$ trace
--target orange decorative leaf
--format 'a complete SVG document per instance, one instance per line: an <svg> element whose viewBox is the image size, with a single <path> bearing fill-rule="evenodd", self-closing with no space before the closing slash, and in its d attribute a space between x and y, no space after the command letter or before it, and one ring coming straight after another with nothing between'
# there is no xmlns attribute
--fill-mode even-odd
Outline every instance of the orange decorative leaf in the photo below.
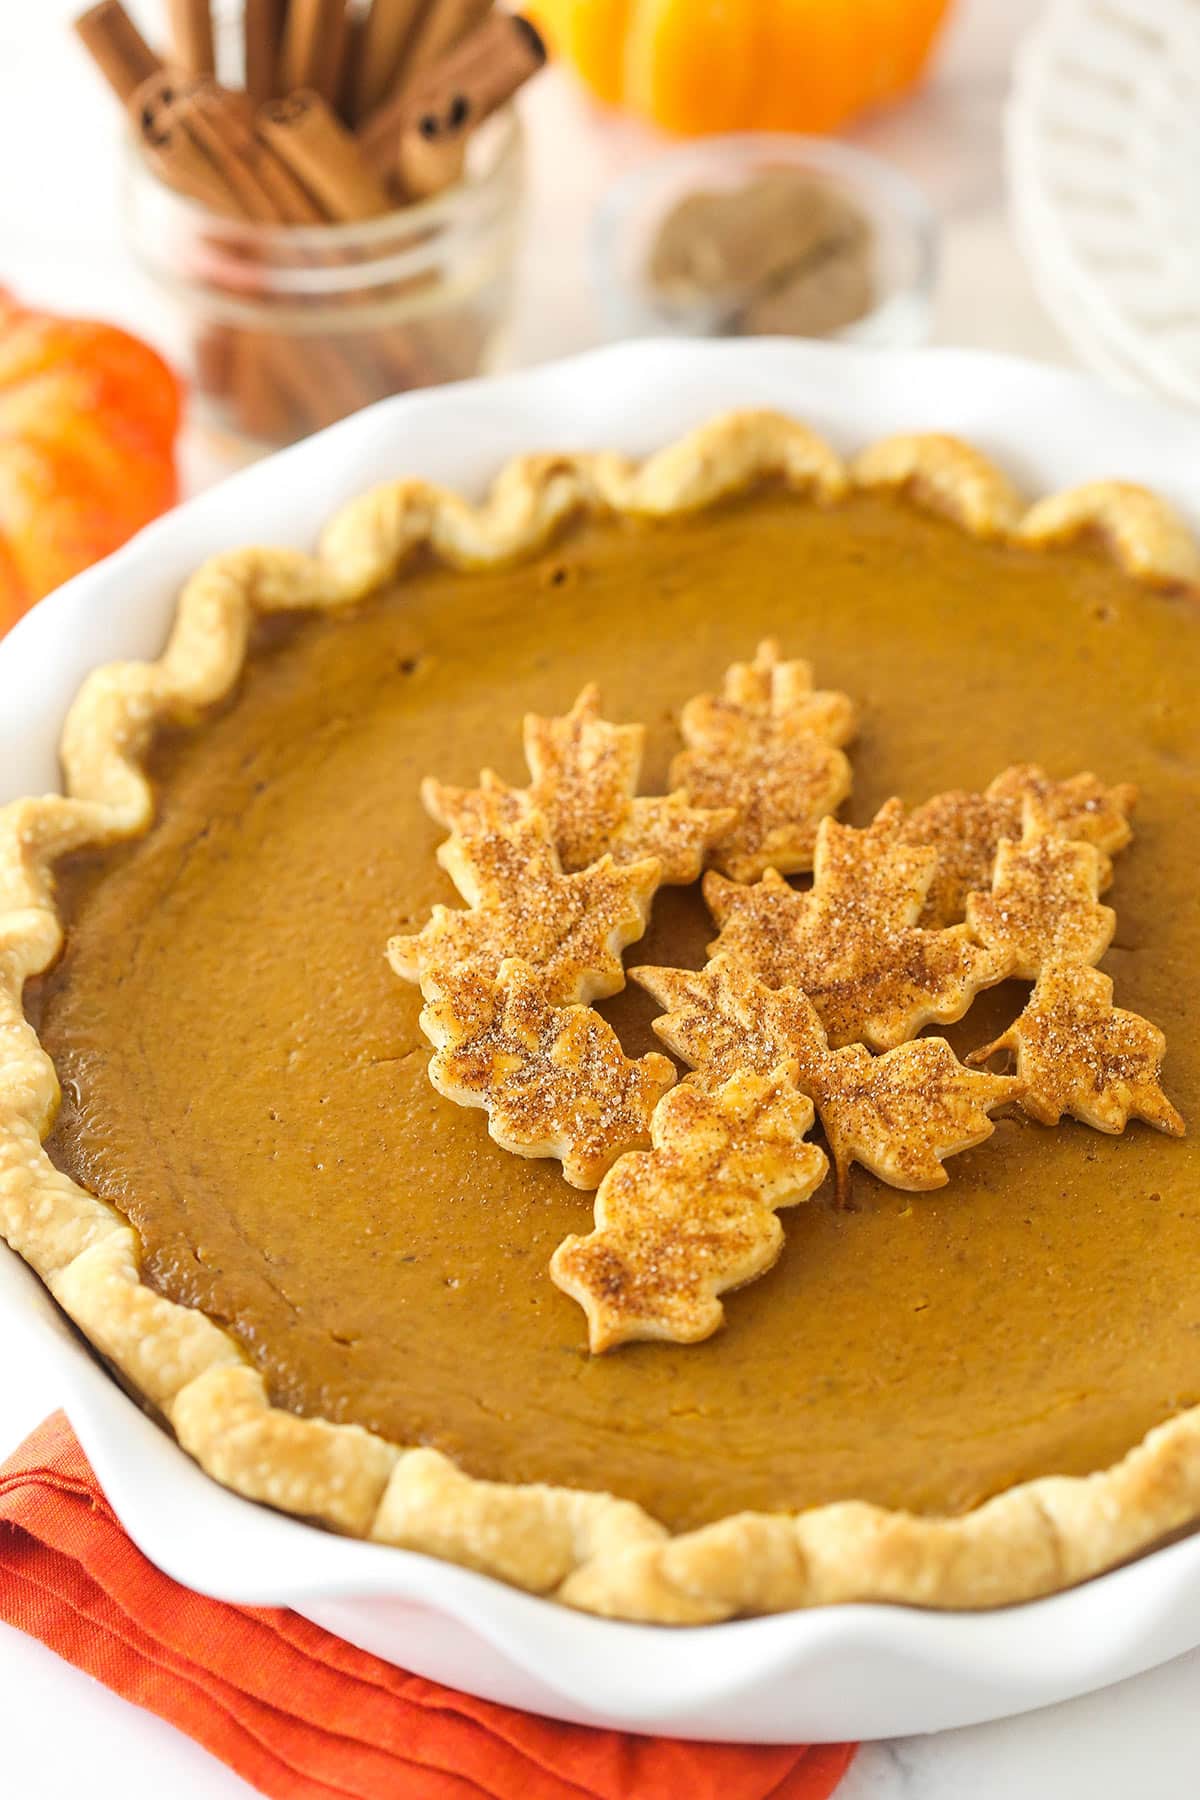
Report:
<svg viewBox="0 0 1200 1800"><path fill-rule="evenodd" d="M812 1105L795 1091L785 1068L763 1075L740 1072L716 1088L688 1081L670 1091L657 1106L651 1124L652 1150L623 1155L609 1171L596 1194L594 1232L565 1239L551 1259L551 1278L587 1312L591 1350L598 1353L634 1339L661 1339L690 1344L710 1336L724 1320L719 1294L758 1277L776 1261L784 1239L775 1209L807 1199L822 1181L828 1164L821 1150L803 1140L813 1121Z"/></svg>
<svg viewBox="0 0 1200 1800"><path fill-rule="evenodd" d="M913 1037L929 1022L950 1022L963 1016L978 991L1005 978L1012 966L1008 952L974 943L966 924L934 931L916 925L937 865L936 850L896 842L897 803L892 802L862 831L825 818L818 831L812 890L800 893L772 871L749 887L709 874L703 890L721 933L711 948L736 958L770 987L799 987L809 996L835 1048L857 1041L887 1050Z"/></svg>
<svg viewBox="0 0 1200 1800"><path fill-rule="evenodd" d="M527 1157L558 1157L568 1183L593 1189L621 1153L649 1141L649 1120L657 1102L675 1081L675 1068L666 1057L653 1053L633 1061L625 1056L615 1032L597 1012L585 1006L558 1007L547 1001L537 972L519 959L503 961L494 979L469 965L445 974L421 1013L421 1026L437 1050L428 1067L431 1081L441 1094L461 1105L482 1107L488 1112L490 1135L501 1147Z"/></svg>
<svg viewBox="0 0 1200 1800"><path fill-rule="evenodd" d="M852 737L856 725L854 708L846 694L814 690L810 665L800 660L784 661L773 639L759 645L754 663L730 666L720 695L702 694L687 702L680 720L687 749L674 758L670 778L696 806L734 808L734 822L717 840L709 856L714 865L737 881L752 881L770 867L786 873L811 868L818 823L847 797L851 783L850 766L840 747Z"/></svg>
<svg viewBox="0 0 1200 1800"><path fill-rule="evenodd" d="M1185 1121L1162 1091L1159 1076L1167 1042L1161 1030L1139 1015L1113 1006L1113 980L1093 967L1056 961L1045 966L1027 1006L1005 1034L967 1058L973 1064L984 1063L1001 1051L1012 1051L1025 1090L1020 1102L1025 1110L1045 1125L1057 1125L1065 1112L1104 1133L1119 1134L1134 1116L1173 1136L1185 1133Z"/></svg>

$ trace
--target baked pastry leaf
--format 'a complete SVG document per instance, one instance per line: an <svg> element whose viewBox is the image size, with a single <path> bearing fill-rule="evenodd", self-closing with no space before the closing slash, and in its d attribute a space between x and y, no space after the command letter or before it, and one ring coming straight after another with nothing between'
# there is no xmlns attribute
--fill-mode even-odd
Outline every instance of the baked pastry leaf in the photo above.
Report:
<svg viewBox="0 0 1200 1800"><path fill-rule="evenodd" d="M593 1232L566 1238L551 1259L550 1275L587 1313L590 1349L596 1354L637 1338L693 1343L709 1337L724 1321L720 1293L756 1278L777 1260L784 1237L776 1209L806 1200L823 1181L828 1164L820 1148L804 1140L813 1123L813 1105L796 1090L786 1064L764 1074L741 1070L718 1085L685 1081L660 1100L651 1122L652 1150L627 1153L611 1167L596 1194Z"/></svg>
<svg viewBox="0 0 1200 1800"><path fill-rule="evenodd" d="M668 1009L653 1028L670 1049L709 1080L722 1081L737 1069L762 1072L785 1063L801 1091L814 1102L827 1138L840 1196L845 1199L851 1165L861 1163L889 1185L908 1190L927 1190L947 1183L944 1160L985 1140L995 1128L990 1113L999 1105L1021 1098L1022 1081L964 1068L944 1038L923 1038L874 1057L861 1043L831 1050L816 1010L800 988L769 989L730 956L717 955L700 971L649 967L632 970L632 977Z"/></svg>
<svg viewBox="0 0 1200 1800"><path fill-rule="evenodd" d="M754 885L740 885L712 872L704 880L704 895L721 932L709 950L733 955L770 987L798 987L808 994L835 1048L860 1040L880 1051L904 1043L930 1022L949 1022L964 1016L976 993L1011 973L1012 957L1004 947L977 944L966 924L932 930L917 925L938 862L936 849L897 842L895 829L900 803L892 801L862 830L825 818L818 831L812 890L799 892L771 869Z"/></svg>
<svg viewBox="0 0 1200 1800"><path fill-rule="evenodd" d="M679 724L687 747L671 763L671 780L696 806L734 808L735 820L713 845L709 860L733 880L751 882L771 867L789 873L811 868L818 822L838 807L851 791L851 769L841 747L853 737L857 722L853 704L845 693L814 690L811 665L801 660L784 660L776 640L763 640L752 663L734 663L726 673L722 693L697 695L685 705Z"/></svg>
<svg viewBox="0 0 1200 1800"><path fill-rule="evenodd" d="M1036 799L1025 800L1025 831L1021 840L1000 840L990 891L970 893L967 900L967 923L973 935L1007 965L1012 976L1033 981L1050 961L1064 961L1092 965L1099 961L1112 940L1117 915L1098 900L1104 868L1103 857L1094 844L1061 837L1049 824Z"/></svg>
<svg viewBox="0 0 1200 1800"><path fill-rule="evenodd" d="M668 1058L655 1052L632 1061L626 1056L612 1027L590 1006L556 1006L547 1001L538 972L518 959L508 959L493 978L471 964L443 974L421 1013L420 1025L436 1049L429 1066L430 1081L440 1093L459 1104L485 1108L491 1137L502 1147L523 1156L559 1158L567 1182L584 1189L594 1188L620 1153L649 1142L649 1120L657 1102L675 1082L675 1068Z"/></svg>
<svg viewBox="0 0 1200 1800"><path fill-rule="evenodd" d="M614 725L600 717L598 687L589 683L566 715L556 718L530 714L524 719L524 747L531 778L527 789L512 788L491 771L482 772L479 789L446 786L429 777L422 785L422 799L431 815L453 833L469 832L479 809L503 805L514 820L536 810L544 819L565 871L581 871L607 854L623 865L652 855L661 859L663 883L686 884L699 878L707 849L732 827L736 814L730 805L713 809L692 805L681 790L662 796L637 796L646 729L640 724Z"/></svg>
<svg viewBox="0 0 1200 1800"><path fill-rule="evenodd" d="M536 812L514 821L499 804L489 817L480 816L469 835L453 835L439 850L439 858L467 903L467 911L437 905L419 933L392 937L386 951L395 973L418 984L428 996L436 996L456 970L469 965L493 977L507 958L520 957L536 969L546 997L553 1004L585 1003L618 991L624 984L621 950L643 934L662 866L655 857L620 867L608 856L582 872L564 873L543 819Z"/></svg>
<svg viewBox="0 0 1200 1800"><path fill-rule="evenodd" d="M1091 843L1102 853L1101 886L1111 881L1110 857L1126 845L1132 834L1129 816L1136 799L1136 789L1128 782L1109 787L1088 771L1058 781L1033 764L1013 765L997 776L983 793L953 789L933 796L896 821L899 841L935 847L939 860L918 923L934 930L963 920L968 894L990 888L1000 840L1022 836L1025 800L1035 797L1048 824L1060 836Z"/></svg>
<svg viewBox="0 0 1200 1800"><path fill-rule="evenodd" d="M1090 966L1055 960L1044 966L1026 1008L1002 1036L968 1056L968 1062L981 1065L1003 1051L1012 1052L1023 1088L1019 1102L1027 1113L1047 1126L1057 1125L1065 1113L1102 1132L1118 1135L1134 1116L1171 1135L1183 1135L1186 1129L1183 1117L1162 1090L1159 1074L1167 1043L1161 1030L1141 1015L1113 1006L1113 981L1104 973Z"/></svg>

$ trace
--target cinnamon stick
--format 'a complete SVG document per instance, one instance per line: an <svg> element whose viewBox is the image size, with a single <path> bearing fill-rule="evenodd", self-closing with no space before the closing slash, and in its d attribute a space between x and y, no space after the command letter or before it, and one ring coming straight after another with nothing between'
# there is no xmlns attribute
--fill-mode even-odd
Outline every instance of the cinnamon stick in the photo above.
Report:
<svg viewBox="0 0 1200 1800"><path fill-rule="evenodd" d="M404 133L396 149L392 170L393 187L409 202L431 198L451 187L461 178L465 167L466 144L459 136L442 139L425 135L419 127Z"/></svg>
<svg viewBox="0 0 1200 1800"><path fill-rule="evenodd" d="M260 110L257 126L266 140L319 201L328 220L346 223L379 215L391 209L391 197L363 160L354 138L313 90L302 90ZM409 326L377 328L354 347L357 355L366 361L373 395L421 384L422 371L415 355ZM431 274L388 289L386 298L396 298L408 288L426 286L433 278Z"/></svg>
<svg viewBox="0 0 1200 1800"><path fill-rule="evenodd" d="M245 83L250 99L256 107L278 95L277 75L280 59L285 9L284 0L245 0L243 27Z"/></svg>
<svg viewBox="0 0 1200 1800"><path fill-rule="evenodd" d="M300 88L315 88L327 102L334 103L339 93L342 65L346 49L348 22L346 0L290 0L285 19L279 67L279 87L284 94Z"/></svg>
<svg viewBox="0 0 1200 1800"><path fill-rule="evenodd" d="M389 211L391 203L387 190L368 165L353 137L315 90L301 89L260 109L256 119L260 135L318 203L327 219L345 221L364 219Z"/></svg>
<svg viewBox="0 0 1200 1800"><path fill-rule="evenodd" d="M406 86L418 75L437 62L484 20L491 7L491 0L430 0L416 31L411 48L405 59L402 80Z"/></svg>
<svg viewBox="0 0 1200 1800"><path fill-rule="evenodd" d="M181 96L176 108L178 116L235 194L246 217L260 223L311 224L322 222L323 214L303 186L269 146L257 137L245 99L209 82L196 84Z"/></svg>
<svg viewBox="0 0 1200 1800"><path fill-rule="evenodd" d="M215 71L215 55L212 14L210 0L167 0L173 52L172 61L183 72L192 76L214 75Z"/></svg>
<svg viewBox="0 0 1200 1800"><path fill-rule="evenodd" d="M407 182L427 183L435 161L421 143L444 146L443 168L455 168L450 146L461 143L484 119L506 102L546 61L546 49L539 33L523 15L494 13L456 48L371 118L359 133L359 142L369 162L385 178L397 179L402 191L413 193Z"/></svg>
<svg viewBox="0 0 1200 1800"><path fill-rule="evenodd" d="M546 61L546 47L536 28L521 14L494 14L434 67L410 90L410 104L415 121L426 137L466 136L516 92Z"/></svg>
<svg viewBox="0 0 1200 1800"><path fill-rule="evenodd" d="M131 127L149 166L166 185L220 214L238 216L241 212L236 194L188 130L179 113L178 104L187 84L181 86L170 72L162 69L141 84L129 100L128 109Z"/></svg>
<svg viewBox="0 0 1200 1800"><path fill-rule="evenodd" d="M146 42L119 0L101 0L74 21L74 30L121 103L127 104L138 89L164 67L162 61Z"/></svg>
<svg viewBox="0 0 1200 1800"><path fill-rule="evenodd" d="M362 65L362 46L366 19L364 14L352 11L348 16L346 40L342 63L339 89L335 109L347 126L353 127L357 118L354 96Z"/></svg>
<svg viewBox="0 0 1200 1800"><path fill-rule="evenodd" d="M230 377L228 391L232 397L238 423L248 436L267 443L285 439L294 428L296 421L291 399L273 363L272 345L278 341L259 333L242 330L232 336Z"/></svg>
<svg viewBox="0 0 1200 1800"><path fill-rule="evenodd" d="M271 375L297 423L305 430L321 429L381 397L377 385L358 368L346 350L318 332L296 340L265 334L254 334L256 348L265 371Z"/></svg>
<svg viewBox="0 0 1200 1800"><path fill-rule="evenodd" d="M419 23L424 0L373 0L363 23L356 73L352 93L353 117L364 120L392 93Z"/></svg>
<svg viewBox="0 0 1200 1800"><path fill-rule="evenodd" d="M213 323L200 327L192 346L197 388L206 395L228 396L232 389L237 350L235 333L223 323Z"/></svg>

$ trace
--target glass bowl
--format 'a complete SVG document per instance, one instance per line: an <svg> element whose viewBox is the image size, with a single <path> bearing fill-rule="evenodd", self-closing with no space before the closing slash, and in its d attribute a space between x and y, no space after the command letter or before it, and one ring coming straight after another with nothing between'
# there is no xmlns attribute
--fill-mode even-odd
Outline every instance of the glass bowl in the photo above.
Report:
<svg viewBox="0 0 1200 1800"><path fill-rule="evenodd" d="M736 193L757 177L782 169L809 175L858 209L869 225L872 304L863 315L825 335L838 341L905 348L923 343L929 335L938 243L938 221L928 201L909 179L870 154L841 142L790 134L750 133L719 136L678 146L642 164L613 185L598 204L591 226L591 276L606 333L613 339L651 335L718 336L738 334L716 305L681 304L653 288L649 276L650 257L662 223L683 199L701 193Z"/></svg>

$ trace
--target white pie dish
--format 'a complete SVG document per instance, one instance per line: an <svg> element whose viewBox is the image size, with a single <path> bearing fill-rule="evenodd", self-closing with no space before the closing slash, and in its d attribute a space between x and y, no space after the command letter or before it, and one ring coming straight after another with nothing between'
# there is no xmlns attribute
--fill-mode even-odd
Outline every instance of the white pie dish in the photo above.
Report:
<svg viewBox="0 0 1200 1800"><path fill-rule="evenodd" d="M969 1722L1047 1703L1130 1674L1200 1642L1200 1535L1069 1593L989 1615L947 1615L861 1605L677 1632L586 1618L434 1560L335 1537L239 1500L206 1479L103 1373L16 1258L0 1257L0 1306L58 1364L69 1412L115 1508L144 1552L182 1582L232 1600L292 1606L381 1655L452 1684L566 1718L700 1737L770 1740L883 1736ZM796 413L844 448L905 428L955 430L992 453L1032 495L1103 474L1141 479L1195 515L1200 422L1149 401L1113 395L1085 380L1008 360L958 352L884 353L775 342L709 345L672 342L624 346L522 375L391 401L228 482L147 531L123 552L52 597L0 646L0 799L55 785L58 727L81 678L99 661L158 652L181 580L210 552L250 541L309 544L320 520L351 495L386 476L411 471L476 491L505 459L526 449L611 446L644 452L732 405L771 405Z"/></svg>

